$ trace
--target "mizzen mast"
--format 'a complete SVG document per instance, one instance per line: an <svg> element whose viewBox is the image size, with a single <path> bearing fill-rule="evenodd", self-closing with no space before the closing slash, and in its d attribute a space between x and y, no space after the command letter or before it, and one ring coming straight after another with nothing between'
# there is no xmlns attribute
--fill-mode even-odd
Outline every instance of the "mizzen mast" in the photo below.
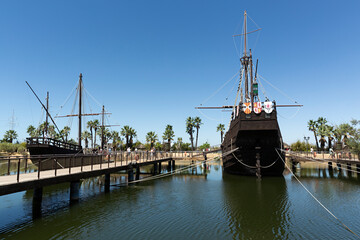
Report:
<svg viewBox="0 0 360 240"><path fill-rule="evenodd" d="M82 115L82 73L80 73L79 78L79 83L78 87L79 91L79 110L78 119L79 123L78 128L78 144L81 148L81 131Z"/></svg>

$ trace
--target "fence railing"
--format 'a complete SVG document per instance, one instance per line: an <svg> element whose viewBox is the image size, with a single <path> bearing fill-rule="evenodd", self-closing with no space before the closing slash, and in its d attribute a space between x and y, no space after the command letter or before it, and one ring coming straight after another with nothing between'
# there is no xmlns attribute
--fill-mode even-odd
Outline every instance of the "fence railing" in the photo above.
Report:
<svg viewBox="0 0 360 240"><path fill-rule="evenodd" d="M348 160L359 161L360 159L358 154L355 154L349 151L331 151L333 152L325 151L312 151L314 152L306 151L287 151L287 153L295 156L302 157L307 157L317 159L321 159L344 160Z"/></svg>
<svg viewBox="0 0 360 240"><path fill-rule="evenodd" d="M92 154L67 154L45 155L30 155L16 156L0 157L0 176L16 175L17 181L18 183L22 174L37 172L37 178L41 179L41 172L48 170L53 171L56 177L60 169L68 169L68 173L71 174L73 169L77 167L77 172L91 171L94 170L94 166L100 167L100 169L113 167L126 166L126 165L161 160L165 158L190 158L194 156L198 156L204 152L198 151L191 152L185 151L178 152L148 151L134 151L130 152L124 151L111 151Z"/></svg>
<svg viewBox="0 0 360 240"><path fill-rule="evenodd" d="M34 138L28 138L27 137L26 142L28 146L35 145L48 145L63 148L76 151L80 151L82 148L78 145L73 144L50 138L36 137L32 137Z"/></svg>

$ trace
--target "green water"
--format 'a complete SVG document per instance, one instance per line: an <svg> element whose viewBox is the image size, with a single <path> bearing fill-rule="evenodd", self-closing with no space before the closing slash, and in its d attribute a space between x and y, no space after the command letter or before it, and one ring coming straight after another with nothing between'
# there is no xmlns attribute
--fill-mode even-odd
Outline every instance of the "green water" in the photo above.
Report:
<svg viewBox="0 0 360 240"><path fill-rule="evenodd" d="M220 164L210 166L205 175L202 167L169 177L141 183L131 186L125 186L126 174L114 174L111 179L112 183L121 185L111 187L110 193L104 193L102 177L87 179L81 182L80 203L69 206L69 184L64 184L44 188L42 218L32 220L32 191L22 192L0 197L0 239L357 239L355 235L346 230L343 226L318 204L290 174L284 172L284 177L264 178L260 181L253 177L234 176L223 173ZM333 175L326 170L316 168L297 170L301 181L326 207L355 233L360 234L360 181L354 173L351 177L344 171L341 175L335 170Z"/></svg>

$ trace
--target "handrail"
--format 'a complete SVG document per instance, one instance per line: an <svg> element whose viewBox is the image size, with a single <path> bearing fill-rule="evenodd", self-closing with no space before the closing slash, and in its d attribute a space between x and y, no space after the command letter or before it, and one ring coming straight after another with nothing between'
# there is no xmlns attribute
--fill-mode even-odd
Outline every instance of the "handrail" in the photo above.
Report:
<svg viewBox="0 0 360 240"><path fill-rule="evenodd" d="M53 146L57 147L61 147L67 149L74 150L76 151L81 150L81 146L70 143L65 142L55 139L51 138L39 137L29 137L31 138L26 138L26 141L27 145L37 145L41 144Z"/></svg>

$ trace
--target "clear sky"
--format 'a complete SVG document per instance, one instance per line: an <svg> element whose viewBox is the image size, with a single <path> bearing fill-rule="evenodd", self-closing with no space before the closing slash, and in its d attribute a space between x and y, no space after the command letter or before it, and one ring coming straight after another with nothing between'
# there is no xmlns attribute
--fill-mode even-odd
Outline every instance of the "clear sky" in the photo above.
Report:
<svg viewBox="0 0 360 240"><path fill-rule="evenodd" d="M215 127L220 123L228 125L230 113L217 110L200 111L193 109L200 104L211 106L232 104L235 80L231 81L215 95L212 95L239 70L239 53L240 39L233 39L232 34L241 33L244 9L255 22L249 21L249 31L254 30L259 26L262 30L249 36L249 41L255 59L259 59L259 74L291 98L304 105L302 109L279 109L279 122L284 141L290 143L307 136L314 137L307 129L307 120L324 116L334 125L353 119L360 119L359 107L360 45L360 1L340 1L209 1L166 0L160 1L34 1L0 1L0 70L1 92L0 137L9 129L14 115L14 129L18 132L20 141L27 137L26 129L30 124L37 125L45 119L39 104L24 82L28 81L41 98L45 99L46 91L50 91L50 106L52 114L71 114L74 96L61 108L77 82L79 73L83 74L84 87L98 101L90 100L91 106L86 111L100 112L102 103L111 114L106 124L121 124L111 129L119 131L122 126L129 125L137 131L139 141L145 141L146 132L154 131L161 136L167 124L173 125L176 137L182 137L184 142L189 139L185 131L185 119L189 116L203 118L199 139L200 144L206 141L213 145L220 143L220 136ZM263 81L267 94L279 104L290 104L294 102ZM68 119L57 119L60 128L70 123ZM73 139L77 136L75 119L71 126Z"/></svg>

